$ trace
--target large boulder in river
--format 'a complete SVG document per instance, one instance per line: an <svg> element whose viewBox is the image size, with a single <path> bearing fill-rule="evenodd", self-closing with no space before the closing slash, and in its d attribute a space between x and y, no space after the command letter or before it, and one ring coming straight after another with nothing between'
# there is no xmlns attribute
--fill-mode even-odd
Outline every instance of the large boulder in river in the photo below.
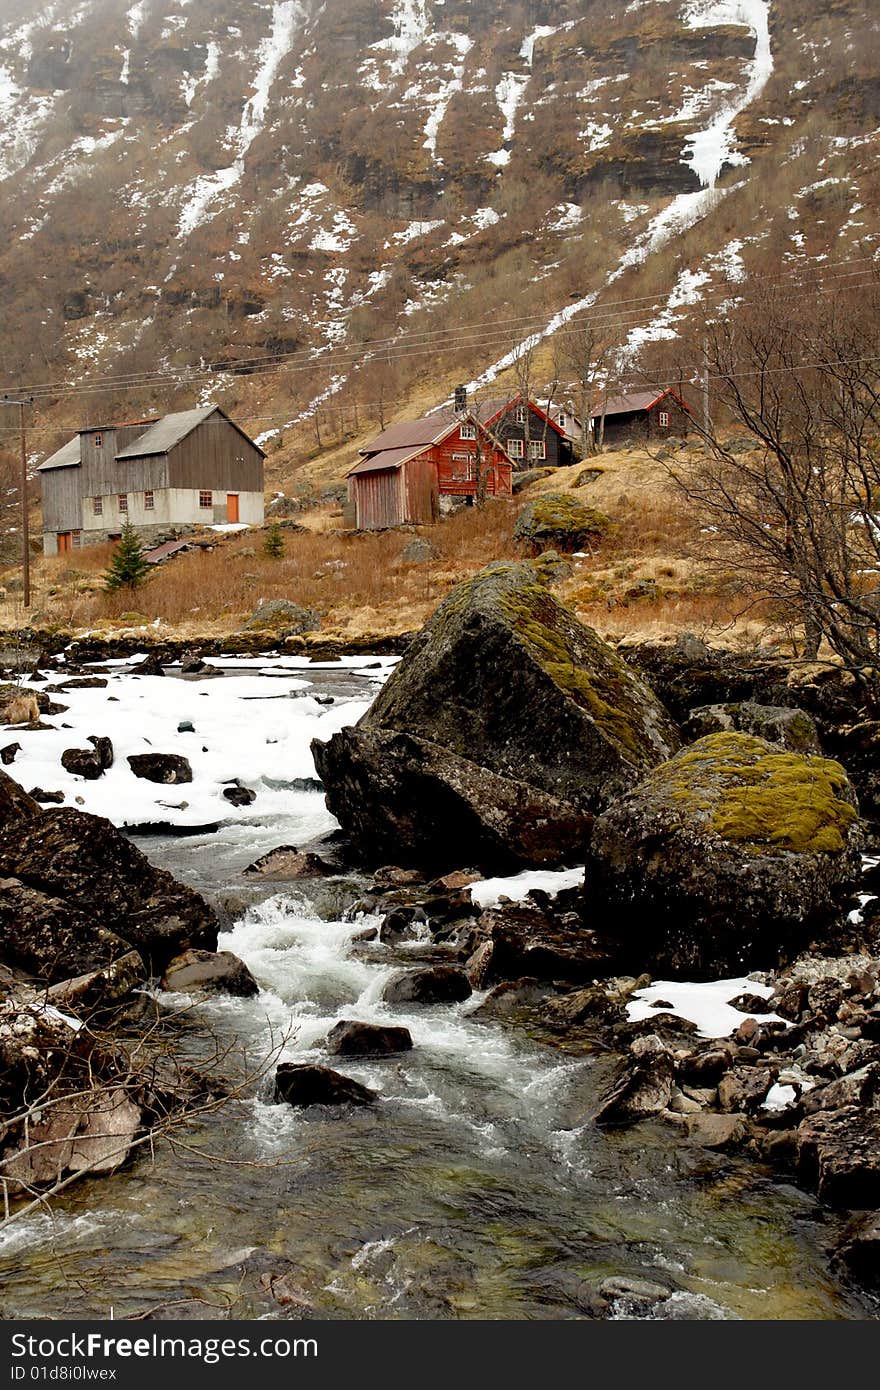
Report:
<svg viewBox="0 0 880 1390"><path fill-rule="evenodd" d="M44 810L0 772L0 959L52 982L101 968L135 948L149 967L159 972L172 957L190 947L216 948L217 919L207 901L151 862L106 819L71 809Z"/></svg>
<svg viewBox="0 0 880 1390"><path fill-rule="evenodd" d="M859 871L861 838L856 800L843 768L831 760L785 752L762 740L741 733L708 735L656 769L595 822L587 871L588 895L601 909L607 931L618 937L633 966L706 978L777 964L835 911L836 901Z"/></svg>
<svg viewBox="0 0 880 1390"><path fill-rule="evenodd" d="M468 862L485 868L551 864L580 859L594 815L676 748L677 732L657 699L617 654L554 598L531 563L493 565L454 589L408 648L404 659L358 724L311 746L330 809L363 852L377 860L449 867Z"/></svg>

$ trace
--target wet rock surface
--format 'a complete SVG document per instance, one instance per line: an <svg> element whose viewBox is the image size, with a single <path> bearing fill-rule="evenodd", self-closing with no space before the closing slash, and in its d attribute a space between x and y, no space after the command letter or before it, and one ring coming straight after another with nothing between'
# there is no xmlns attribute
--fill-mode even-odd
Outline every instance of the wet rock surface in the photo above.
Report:
<svg viewBox="0 0 880 1390"><path fill-rule="evenodd" d="M406 656L360 722L312 748L329 807L364 854L377 861L399 856L403 847L408 861L447 867L466 862L500 866L564 863L586 839L594 814L677 746L677 732L659 702L616 653L555 600L531 564L492 566L456 588L409 647Z"/></svg>
<svg viewBox="0 0 880 1390"><path fill-rule="evenodd" d="M363 1106L373 1104L378 1098L377 1093L353 1079L343 1075L328 1067L316 1065L301 1065L284 1063L277 1068L275 1082L275 1100L299 1107L318 1105L340 1106L345 1105Z"/></svg>

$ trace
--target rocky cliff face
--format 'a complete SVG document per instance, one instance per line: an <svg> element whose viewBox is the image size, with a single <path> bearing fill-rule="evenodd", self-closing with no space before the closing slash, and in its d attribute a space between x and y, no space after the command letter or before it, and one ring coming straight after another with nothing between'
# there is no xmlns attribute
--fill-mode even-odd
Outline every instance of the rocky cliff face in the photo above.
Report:
<svg viewBox="0 0 880 1390"><path fill-rule="evenodd" d="M876 246L876 130L880 120L880 90L869 59L878 24L861 0L646 0L625 6L605 0L285 0L241 6L229 0L6 0L0 19L0 306L7 329L0 355L4 384L100 381L104 391L62 410L59 390L42 395L43 424L78 424L84 414L127 413L210 395L241 414L273 447L303 452L294 427L323 402L326 410L373 411L378 397L402 402L432 368L441 394L456 374L479 376L533 330L561 324L580 304L611 304L615 335L631 348L668 337L700 297L815 255L843 261ZM364 345L427 332L407 339L408 354ZM255 364L284 369L255 383Z"/></svg>

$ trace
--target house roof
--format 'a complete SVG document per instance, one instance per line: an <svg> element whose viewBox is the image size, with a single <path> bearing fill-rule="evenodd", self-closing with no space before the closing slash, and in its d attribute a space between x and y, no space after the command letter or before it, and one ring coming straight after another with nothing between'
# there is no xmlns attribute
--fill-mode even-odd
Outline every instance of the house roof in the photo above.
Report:
<svg viewBox="0 0 880 1390"><path fill-rule="evenodd" d="M65 444L38 467L37 471L47 471L64 468L79 466L81 462L80 439L79 434Z"/></svg>
<svg viewBox="0 0 880 1390"><path fill-rule="evenodd" d="M189 411L169 413L161 417L101 427L107 431L141 425L146 428L135 440L115 455L116 462L166 453L214 413L218 414L265 458L265 452L246 433L217 406L208 406ZM91 428L80 432L40 465L37 471L50 471L60 468L80 466L81 462L81 436L95 431Z"/></svg>
<svg viewBox="0 0 880 1390"><path fill-rule="evenodd" d="M365 448L360 451L363 459L348 472L349 477L398 468L427 448L440 442L461 423L470 421L483 427L472 412L458 413L451 411L444 411L413 421L407 421L388 427Z"/></svg>
<svg viewBox="0 0 880 1390"><path fill-rule="evenodd" d="M217 409L214 405L199 409L167 414L148 426L144 433L116 455L117 461L166 453L190 433Z"/></svg>
<svg viewBox="0 0 880 1390"><path fill-rule="evenodd" d="M350 470L348 476L361 475L370 473L396 469L411 458L422 452L426 445L410 445L397 448L387 448L368 455Z"/></svg>
<svg viewBox="0 0 880 1390"><path fill-rule="evenodd" d="M609 399L605 405L603 413L607 416L646 411L668 396L672 396L687 413L692 413L685 402L674 390L670 388L659 393L655 390L629 393ZM593 419L603 414L602 405L593 408Z"/></svg>

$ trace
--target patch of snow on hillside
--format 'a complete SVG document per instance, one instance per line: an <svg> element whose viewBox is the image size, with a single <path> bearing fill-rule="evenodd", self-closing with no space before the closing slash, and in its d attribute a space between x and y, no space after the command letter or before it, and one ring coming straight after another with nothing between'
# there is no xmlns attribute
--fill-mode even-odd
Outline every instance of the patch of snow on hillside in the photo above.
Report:
<svg viewBox="0 0 880 1390"><path fill-rule="evenodd" d="M389 17L395 30L392 36L370 45L371 50L388 54L388 65L392 75L402 74L413 51L424 43L431 31L431 25L427 10L427 0L397 0Z"/></svg>
<svg viewBox="0 0 880 1390"><path fill-rule="evenodd" d="M444 225L443 219L429 221L421 221L417 220L410 222L406 228L395 234L384 244L386 250L393 245L401 247L412 241L426 236L438 228Z"/></svg>
<svg viewBox="0 0 880 1390"><path fill-rule="evenodd" d="M446 243L447 247L460 245L492 226L496 225L501 219L501 215L488 206L478 209L464 221L471 223L470 230L463 232L453 231Z"/></svg>
<svg viewBox="0 0 880 1390"><path fill-rule="evenodd" d="M129 81L130 65L130 49L123 50L123 58L122 65L118 81L124 85L128 85Z"/></svg>
<svg viewBox="0 0 880 1390"><path fill-rule="evenodd" d="M338 210L334 215L331 229L322 228L315 235L310 243L310 250L333 252L343 252L349 249L358 231L344 210Z"/></svg>
<svg viewBox="0 0 880 1390"><path fill-rule="evenodd" d="M140 0L126 13L126 22L128 30L133 40L137 39L144 22L147 6L147 0Z"/></svg>
<svg viewBox="0 0 880 1390"><path fill-rule="evenodd" d="M579 131L579 138L586 142L588 151L593 152L602 148L608 144L613 134L613 127L605 122L597 121L588 121L583 129Z"/></svg>
<svg viewBox="0 0 880 1390"><path fill-rule="evenodd" d="M551 37L558 33L568 30L574 27L578 20L573 20L557 26L538 26L525 36L519 55L524 59L530 68L533 66L536 46L541 40Z"/></svg>
<svg viewBox="0 0 880 1390"><path fill-rule="evenodd" d="M298 0L277 0L273 6L271 32L261 42L257 50L258 66L253 82L252 93L244 107L238 129L232 130L232 143L237 155L233 164L210 175L199 176L185 192L177 233L178 239L186 238L205 220L208 209L220 193L227 191L241 179L246 155L254 141L264 128L270 92L282 61L291 48L296 22L305 18L305 10Z"/></svg>
<svg viewBox="0 0 880 1390"><path fill-rule="evenodd" d="M749 28L755 36L756 44L754 57L747 66L748 84L737 98L722 108L708 126L688 137L685 163L692 168L704 187L713 188L724 164L744 164L747 158L736 150L735 120L762 92L773 70L769 23L770 0L693 0L685 8L682 19L688 28L695 29L725 25L737 25Z"/></svg>
<svg viewBox="0 0 880 1390"><path fill-rule="evenodd" d="M734 239L709 258L710 262L714 269L721 271L729 281L740 282L745 279L745 269L742 254L744 243L739 239Z"/></svg>
<svg viewBox="0 0 880 1390"><path fill-rule="evenodd" d="M192 74L183 80L183 95L187 107L191 107L197 92L202 88L206 86L216 77L219 67L220 46L216 41L209 41L207 45L207 51L205 68L201 74Z"/></svg>
<svg viewBox="0 0 880 1390"><path fill-rule="evenodd" d="M443 34L435 36L437 40L451 43L456 48L459 61L447 66L451 75L448 79L440 81L439 89L430 98L431 110L425 126L423 147L429 151L432 158L436 160L436 148L439 131L453 97L462 90L465 60L473 45L470 39L460 34Z"/></svg>
<svg viewBox="0 0 880 1390"><path fill-rule="evenodd" d="M512 140L515 130L516 114L524 96L529 80L529 74L505 73L495 88L496 100L504 120L502 135L502 141L506 143ZM484 156L486 161L501 166L509 162L509 152L503 148Z"/></svg>
<svg viewBox="0 0 880 1390"><path fill-rule="evenodd" d="M54 96L36 97L29 94L25 95L15 83L9 68L0 66L0 180L8 178L26 166L37 148L41 128L54 106Z"/></svg>
<svg viewBox="0 0 880 1390"><path fill-rule="evenodd" d="M626 342L619 356L622 363L631 360L646 343L674 339L677 335L673 325L683 317L677 310L699 303L703 287L712 279L708 272L684 269L680 273L663 309L650 324L634 328L628 333Z"/></svg>
<svg viewBox="0 0 880 1390"><path fill-rule="evenodd" d="M579 205L570 203L561 203L551 210L550 218L545 225L549 232L563 232L573 230L583 219L583 210Z"/></svg>

